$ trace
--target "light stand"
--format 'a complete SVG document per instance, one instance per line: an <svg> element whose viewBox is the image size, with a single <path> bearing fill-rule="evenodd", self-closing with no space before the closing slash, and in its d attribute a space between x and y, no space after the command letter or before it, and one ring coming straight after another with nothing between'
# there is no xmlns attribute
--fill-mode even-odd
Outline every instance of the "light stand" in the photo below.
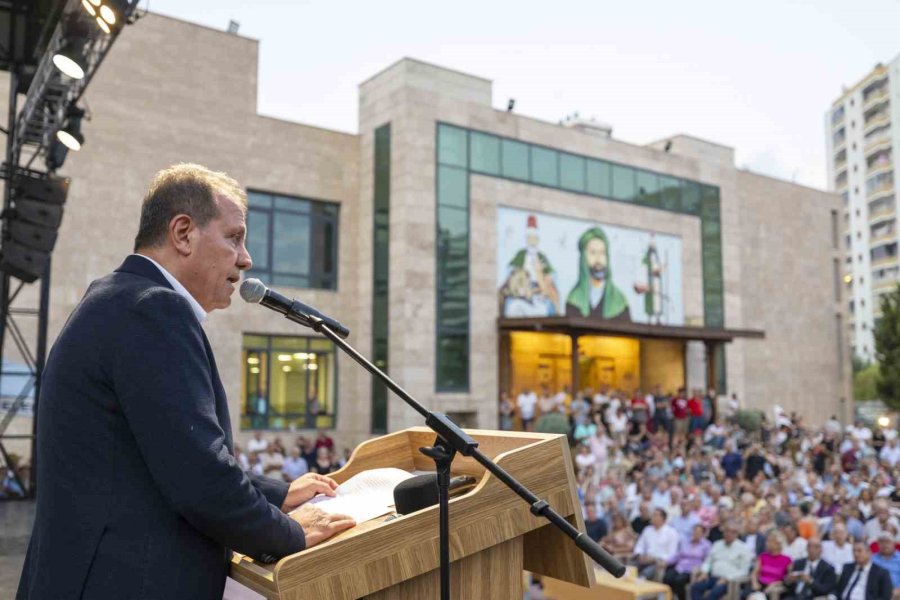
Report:
<svg viewBox="0 0 900 600"><path fill-rule="evenodd" d="M529 504L533 515L544 517L574 541L576 546L602 567L616 577L622 577L626 568L583 532L579 531L545 502L536 496L507 472L478 450L478 443L455 424L444 414L430 411L417 402L413 397L326 325L321 318L310 314L302 315L303 322L329 339L369 372L379 378L385 385L425 418L425 424L435 432L437 437L432 447L420 448L421 452L435 461L439 494L440 528L440 564L441 600L450 600L449 515L449 492L450 466L456 453L471 457ZM297 312L296 304L290 308ZM291 318L290 311L285 317Z"/></svg>

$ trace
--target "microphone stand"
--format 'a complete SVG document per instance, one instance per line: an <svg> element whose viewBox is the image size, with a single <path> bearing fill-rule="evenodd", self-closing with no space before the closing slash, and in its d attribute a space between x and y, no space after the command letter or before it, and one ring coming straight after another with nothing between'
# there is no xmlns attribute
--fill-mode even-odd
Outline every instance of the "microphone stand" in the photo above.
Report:
<svg viewBox="0 0 900 600"><path fill-rule="evenodd" d="M365 369L378 378L392 391L425 418L425 424L437 434L433 446L420 448L420 452L433 459L436 467L439 492L440 550L440 574L441 600L450 600L449 504L450 467L456 453L471 457L529 504L531 513L545 518L573 540L576 546L607 571L616 577L622 577L626 568L584 533L579 531L551 507L546 501L539 498L479 450L478 443L442 413L430 411L417 402L413 397L326 325L321 318L310 314L304 316L309 327L328 338Z"/></svg>

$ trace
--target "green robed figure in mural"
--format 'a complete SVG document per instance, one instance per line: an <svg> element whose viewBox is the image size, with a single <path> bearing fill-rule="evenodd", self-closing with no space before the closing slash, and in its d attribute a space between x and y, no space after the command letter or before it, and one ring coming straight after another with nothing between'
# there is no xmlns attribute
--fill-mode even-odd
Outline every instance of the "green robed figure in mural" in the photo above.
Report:
<svg viewBox="0 0 900 600"><path fill-rule="evenodd" d="M569 294L566 303L566 317L587 317L627 321L631 320L627 298L613 283L609 257L609 243L605 233L599 226L586 231L580 238L578 244L580 256L578 281Z"/></svg>

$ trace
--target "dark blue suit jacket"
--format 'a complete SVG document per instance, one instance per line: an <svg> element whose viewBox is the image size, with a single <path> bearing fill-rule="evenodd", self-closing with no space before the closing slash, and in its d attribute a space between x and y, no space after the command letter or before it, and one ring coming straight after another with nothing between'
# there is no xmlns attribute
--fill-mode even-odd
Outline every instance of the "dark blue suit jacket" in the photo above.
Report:
<svg viewBox="0 0 900 600"><path fill-rule="evenodd" d="M38 409L37 496L36 518L17 595L21 599L222 599L230 548L256 558L273 559L305 549L304 535L299 525L280 511L288 484L245 474L234 459L227 400L207 338L187 300L173 290L157 267L142 257L130 256L116 272L92 283L55 342L46 364Z"/></svg>

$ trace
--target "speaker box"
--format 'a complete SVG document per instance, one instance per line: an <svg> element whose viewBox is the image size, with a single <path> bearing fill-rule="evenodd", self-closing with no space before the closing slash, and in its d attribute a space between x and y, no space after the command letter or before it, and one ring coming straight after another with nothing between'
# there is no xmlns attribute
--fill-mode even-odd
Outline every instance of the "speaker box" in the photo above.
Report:
<svg viewBox="0 0 900 600"><path fill-rule="evenodd" d="M14 180L13 186L14 188L14 193L17 198L39 201L52 204L61 205L65 203L69 187L70 179L61 177L49 177L45 179L38 179L26 177L19 177Z"/></svg>
<svg viewBox="0 0 900 600"><path fill-rule="evenodd" d="M14 220L9 223L9 231L12 239L26 247L36 250L46 252L52 252L56 242L58 233L57 229L32 224L22 220Z"/></svg>
<svg viewBox="0 0 900 600"><path fill-rule="evenodd" d="M7 240L3 245L0 257L0 270L21 280L26 283L32 283L43 275L49 262L50 253L32 249L12 240Z"/></svg>
<svg viewBox="0 0 900 600"><path fill-rule="evenodd" d="M15 218L12 220L23 220L33 224L51 228L58 228L61 222L63 215L63 205L49 204L42 201L34 200L18 199L15 203Z"/></svg>

